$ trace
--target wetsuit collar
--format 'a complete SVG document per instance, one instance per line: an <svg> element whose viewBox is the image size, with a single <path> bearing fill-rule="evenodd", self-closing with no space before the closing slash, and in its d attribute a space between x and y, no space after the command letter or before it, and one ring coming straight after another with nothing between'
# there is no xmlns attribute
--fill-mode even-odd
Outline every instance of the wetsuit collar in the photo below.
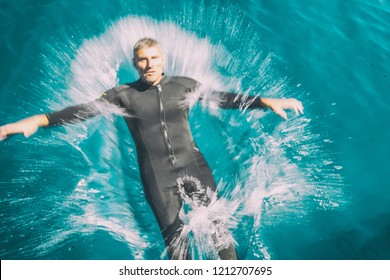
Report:
<svg viewBox="0 0 390 280"><path fill-rule="evenodd" d="M155 85L156 88L158 85L162 85L168 82L169 78L166 74L165 76L165 73L162 73L162 79L161 79L159 84Z"/></svg>
<svg viewBox="0 0 390 280"><path fill-rule="evenodd" d="M170 79L170 77L166 75L164 74L166 73L161 74L163 75L162 80L161 78L160 84L166 84Z"/></svg>

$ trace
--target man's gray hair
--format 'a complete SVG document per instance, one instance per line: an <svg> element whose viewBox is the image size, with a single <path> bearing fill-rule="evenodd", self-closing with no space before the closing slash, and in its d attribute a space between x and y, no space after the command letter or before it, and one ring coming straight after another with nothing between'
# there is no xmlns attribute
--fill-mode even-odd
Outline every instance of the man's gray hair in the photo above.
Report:
<svg viewBox="0 0 390 280"><path fill-rule="evenodd" d="M161 47L160 43L156 40L152 38L145 37L137 41L133 48L133 53L135 57L136 55L136 53L141 49L148 48L152 47L159 46Z"/></svg>

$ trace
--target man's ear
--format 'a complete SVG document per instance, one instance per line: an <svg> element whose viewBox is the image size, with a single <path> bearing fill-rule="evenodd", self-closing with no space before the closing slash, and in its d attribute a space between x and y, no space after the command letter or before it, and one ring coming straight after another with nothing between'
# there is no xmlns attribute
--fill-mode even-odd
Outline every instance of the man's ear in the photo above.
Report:
<svg viewBox="0 0 390 280"><path fill-rule="evenodd" d="M134 58L132 59L133 65L136 69L136 59Z"/></svg>

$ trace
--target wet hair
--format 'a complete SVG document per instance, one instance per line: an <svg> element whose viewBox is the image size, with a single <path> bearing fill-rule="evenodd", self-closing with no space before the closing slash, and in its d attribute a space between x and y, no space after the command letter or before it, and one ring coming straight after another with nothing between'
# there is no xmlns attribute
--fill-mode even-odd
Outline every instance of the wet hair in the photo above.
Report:
<svg viewBox="0 0 390 280"><path fill-rule="evenodd" d="M141 49L153 47L158 46L160 46L160 43L156 40L152 38L150 38L146 37L141 39L136 42L133 48L133 54L135 58L137 52Z"/></svg>

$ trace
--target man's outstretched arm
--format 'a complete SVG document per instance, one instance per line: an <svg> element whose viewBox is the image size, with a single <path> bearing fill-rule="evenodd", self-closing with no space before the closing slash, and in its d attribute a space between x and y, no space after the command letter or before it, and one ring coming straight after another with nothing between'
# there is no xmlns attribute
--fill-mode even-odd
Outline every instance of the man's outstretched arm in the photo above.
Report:
<svg viewBox="0 0 390 280"><path fill-rule="evenodd" d="M46 114L35 115L21 120L14 123L7 124L0 127L0 141L5 139L9 135L23 133L26 138L32 135L37 132L40 127L51 126L55 126L82 121L100 114L102 112L97 109L97 105L104 99L98 99L88 103L72 106L67 107L59 111L57 111Z"/></svg>
<svg viewBox="0 0 390 280"><path fill-rule="evenodd" d="M39 128L40 127L44 127L49 125L49 121L46 115L44 114L38 114L40 115L35 115L21 120L16 122L0 126L0 141L6 139L8 135L23 133L25 137L28 137L36 133Z"/></svg>
<svg viewBox="0 0 390 280"><path fill-rule="evenodd" d="M85 120L89 118L93 117L102 113L102 111L98 109L99 105L103 102L107 102L119 106L120 100L117 92L113 89L107 91L99 98L88 103L67 107L59 111L51 112L53 113L35 115L16 122L0 126L0 141L6 139L8 135L23 133L26 138L34 134L41 127L63 125L63 124L72 123Z"/></svg>
<svg viewBox="0 0 390 280"><path fill-rule="evenodd" d="M98 98L97 100L84 104L67 107L62 110L53 112L52 113L35 115L21 120L16 122L4 125L0 127L0 141L5 139L9 135L23 133L26 138L34 134L41 127L62 125L64 124L71 123L84 120L90 118L99 114L101 112L96 109L96 104L102 101Z"/></svg>
<svg viewBox="0 0 390 280"><path fill-rule="evenodd" d="M287 118L287 114L286 110L293 110L296 115L303 114L304 109L302 104L299 100L292 98L267 98L255 96L256 97L247 96L239 94L224 92L214 92L215 95L219 96L219 107L226 109L235 109L243 107L250 109L271 109L275 113L281 117L286 120ZM243 104L247 104L243 106Z"/></svg>

